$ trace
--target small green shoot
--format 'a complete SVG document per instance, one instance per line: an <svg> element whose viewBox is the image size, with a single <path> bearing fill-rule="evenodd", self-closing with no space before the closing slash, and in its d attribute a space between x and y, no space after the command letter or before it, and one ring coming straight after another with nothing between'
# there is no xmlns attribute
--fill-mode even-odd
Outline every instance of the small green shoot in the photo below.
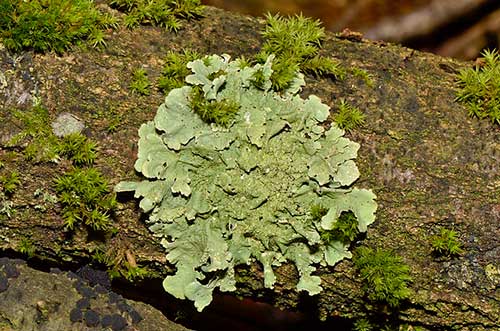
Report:
<svg viewBox="0 0 500 331"><path fill-rule="evenodd" d="M131 282L138 279L142 279L151 274L151 272L145 267L138 266L133 257L125 252L111 248L106 251L102 248L98 247L94 251L91 258L96 262L105 266L107 269L108 274L111 279L122 277Z"/></svg>
<svg viewBox="0 0 500 331"><path fill-rule="evenodd" d="M374 301L385 302L393 308L399 306L400 302L406 299L410 296L411 292L407 285L412 279L409 274L409 266L403 263L402 259L390 252L379 249L375 250L367 247L359 247L355 253L354 263L359 272L362 279L365 282L364 289L369 299Z"/></svg>
<svg viewBox="0 0 500 331"><path fill-rule="evenodd" d="M122 124L123 120L123 118L121 114L119 114L113 113L108 119L107 128L106 126L106 131L111 134L111 133L115 133L118 129L118 127Z"/></svg>
<svg viewBox="0 0 500 331"><path fill-rule="evenodd" d="M373 326L368 319L363 318L355 321L353 327L352 331L374 331Z"/></svg>
<svg viewBox="0 0 500 331"><path fill-rule="evenodd" d="M320 222L322 217L326 215L329 209L319 204L315 204L311 206L310 214L314 222Z"/></svg>
<svg viewBox="0 0 500 331"><path fill-rule="evenodd" d="M355 76L363 80L368 87L373 87L374 85L373 76L369 73L366 70L355 67L353 67L348 70Z"/></svg>
<svg viewBox="0 0 500 331"><path fill-rule="evenodd" d="M457 100L463 103L467 106L470 116L474 116L480 119L489 118L492 123L500 124L500 56L497 50L490 51L486 50L482 53L485 64L481 67L469 68L461 70L458 75L458 87L460 88L457 92Z"/></svg>
<svg viewBox="0 0 500 331"><path fill-rule="evenodd" d="M128 281L132 281L140 279L144 279L149 273L147 269L147 268L139 266L131 266L129 262L124 262L125 271L121 273Z"/></svg>
<svg viewBox="0 0 500 331"><path fill-rule="evenodd" d="M342 242L344 244L348 244L354 240L359 234L357 218L351 210L347 212L342 212L335 223L333 228L330 230L321 230L320 233L321 238L324 243L328 243L336 241ZM315 204L311 208L310 212L313 222L320 222L322 217L326 215L329 210L323 206Z"/></svg>
<svg viewBox="0 0 500 331"><path fill-rule="evenodd" d="M445 256L449 257L462 254L463 250L460 243L457 238L457 233L453 230L448 229L444 228L440 228L440 232L439 235L436 235L431 238L431 243L433 252L440 256Z"/></svg>
<svg viewBox="0 0 500 331"><path fill-rule="evenodd" d="M332 230L324 230L320 233L323 242L328 243L334 241L339 241L344 244L348 244L354 240L359 234L357 218L351 210L347 212L342 212L339 217L334 226Z"/></svg>
<svg viewBox="0 0 500 331"><path fill-rule="evenodd" d="M146 95L144 96L150 95L150 91L151 83L148 78L145 70L141 68L139 68L133 73L133 77L131 82L130 85L131 90L141 95Z"/></svg>
<svg viewBox="0 0 500 331"><path fill-rule="evenodd" d="M191 89L190 102L193 111L199 115L202 120L208 123L214 123L221 126L226 127L229 125L239 109L239 104L232 100L226 99L221 101L211 100L206 100L200 87L196 86Z"/></svg>
<svg viewBox="0 0 500 331"><path fill-rule="evenodd" d="M4 194L8 196L12 195L17 188L21 183L19 176L19 172L13 171L7 175L1 176L0 177L0 184L2 184L2 190Z"/></svg>
<svg viewBox="0 0 500 331"><path fill-rule="evenodd" d="M111 193L108 188L108 184L99 171L93 168L83 169L77 168L55 179L55 188L59 201L63 207L63 216L66 228L70 230L74 229L76 224L80 222L90 227L96 231L107 231L111 226L110 214L116 205L115 194Z"/></svg>
<svg viewBox="0 0 500 331"><path fill-rule="evenodd" d="M201 56L197 52L187 49L180 52L168 52L165 58L165 64L161 76L158 81L158 86L164 93L168 93L172 89L181 87L185 84L184 80L187 75L191 74L191 70L187 67L187 63L194 60L199 59Z"/></svg>
<svg viewBox="0 0 500 331"><path fill-rule="evenodd" d="M29 110L25 111L14 111L13 113L14 117L20 121L23 128L21 132L15 135L9 140L8 144L12 146L16 145L27 144L24 150L24 155L27 160L37 162L53 161L57 159L57 151L58 139L52 132L50 124L50 117L47 109L37 106Z"/></svg>
<svg viewBox="0 0 500 331"><path fill-rule="evenodd" d="M365 120L365 115L356 107L351 105L344 100L341 100L338 107L338 111L334 114L333 118L336 124L342 129L348 132L352 131L355 128L363 124Z"/></svg>
<svg viewBox="0 0 500 331"><path fill-rule="evenodd" d="M20 51L24 49L32 49L37 52L54 51L61 54L76 44L87 41L96 46L104 44L104 29L117 23L108 15L103 15L96 7L93 1L89 0L40 0L24 1L0 0L0 10L2 14L0 20L0 38L5 46L11 51Z"/></svg>
<svg viewBox="0 0 500 331"><path fill-rule="evenodd" d="M61 142L57 145L57 152L72 161L75 166L89 165L93 163L96 158L96 144L80 133L73 133L62 138Z"/></svg>

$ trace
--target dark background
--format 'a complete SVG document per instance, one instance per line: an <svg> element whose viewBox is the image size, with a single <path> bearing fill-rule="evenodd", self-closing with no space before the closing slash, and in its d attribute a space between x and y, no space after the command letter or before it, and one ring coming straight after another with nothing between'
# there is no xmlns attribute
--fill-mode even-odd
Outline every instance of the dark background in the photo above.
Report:
<svg viewBox="0 0 500 331"><path fill-rule="evenodd" d="M496 0L403 0L399 1L389 0L202 0L204 4L211 5L233 11L259 16L267 12L286 14L302 13L307 16L319 18L326 29L335 32L341 31L345 28L363 33L365 38L395 42L414 48L460 59L475 59L483 49L489 49L498 48L500 36L500 1Z"/></svg>

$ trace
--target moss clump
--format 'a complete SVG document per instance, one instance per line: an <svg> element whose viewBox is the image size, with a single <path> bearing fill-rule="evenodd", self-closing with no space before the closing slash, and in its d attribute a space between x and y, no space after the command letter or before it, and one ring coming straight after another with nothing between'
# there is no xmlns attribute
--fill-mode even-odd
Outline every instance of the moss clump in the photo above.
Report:
<svg viewBox="0 0 500 331"><path fill-rule="evenodd" d="M150 24L154 26L160 26L165 28L170 31L177 31L182 27L180 19L188 19L200 16L202 15L203 9L200 0L118 0L112 0L110 4L116 8L127 13L124 23L127 27L132 28L142 24Z"/></svg>
<svg viewBox="0 0 500 331"><path fill-rule="evenodd" d="M276 56L272 68L274 71L271 77L272 85L275 90L284 90L290 86L299 70L305 72L318 76L332 75L339 78L344 77L345 72L335 60L323 57L318 54L321 47L321 43L325 36L324 30L320 25L319 20L315 20L299 15L287 18L276 15L267 14L267 18L266 27L262 33L265 40L261 51L257 56L257 60L262 63L272 54Z"/></svg>
<svg viewBox="0 0 500 331"><path fill-rule="evenodd" d="M406 284L412 280L409 274L409 267L397 256L390 252L378 249L376 250L366 247L359 247L356 251L354 257L354 263L359 271L361 277L365 283L364 288L367 295L370 300L384 302L393 307L399 306L400 302L408 298L411 293Z"/></svg>
<svg viewBox="0 0 500 331"><path fill-rule="evenodd" d="M365 120L364 114L356 107L351 105L343 100L341 100L338 107L338 111L334 114L333 118L339 127L349 132L355 128L363 124Z"/></svg>
<svg viewBox="0 0 500 331"><path fill-rule="evenodd" d="M457 93L457 100L464 103L467 107L470 115L481 119L488 118L494 123L500 124L500 56L496 50L490 51L486 50L482 54L484 58L484 65L473 68L468 68L460 71L458 75L458 83L459 89Z"/></svg>
<svg viewBox="0 0 500 331"><path fill-rule="evenodd" d="M61 53L82 41L86 41L95 46L104 43L104 29L116 23L112 16L102 14L95 6L92 0L34 0L30 1L14 0L0 0L0 38L5 46L9 49L15 51L26 49L32 49L38 52L54 51Z"/></svg>
<svg viewBox="0 0 500 331"><path fill-rule="evenodd" d="M353 67L349 69L349 70L352 75L359 78L363 80L368 87L373 87L374 85L373 76L369 73L366 70L355 67Z"/></svg>
<svg viewBox="0 0 500 331"><path fill-rule="evenodd" d="M61 156L68 158L76 166L88 165L93 163L96 158L97 148L96 144L80 133L73 133L61 138L56 137L52 132L50 116L47 110L39 105L27 111L14 111L14 117L18 119L23 127L22 131L10 139L9 145L17 145L26 144L23 153L25 157L28 161L39 162L56 161Z"/></svg>
<svg viewBox="0 0 500 331"><path fill-rule="evenodd" d="M166 93L175 88L180 88L185 84L184 80L187 75L191 74L191 72L187 67L187 63L195 60L201 57L197 52L186 49L181 52L168 52L165 58L165 65L163 70L161 76L158 81L158 86L162 91Z"/></svg>
<svg viewBox="0 0 500 331"><path fill-rule="evenodd" d="M22 238L19 243L18 245L18 249L21 254L24 254L29 258L33 257L35 253L36 249L33 243L30 239L26 238Z"/></svg>
<svg viewBox="0 0 500 331"><path fill-rule="evenodd" d="M58 144L56 148L57 152L72 161L74 165L79 166L92 164L96 158L96 144L83 135L79 133L73 133L62 138Z"/></svg>
<svg viewBox="0 0 500 331"><path fill-rule="evenodd" d="M132 80L130 84L130 88L132 91L137 93L141 95L150 95L150 91L151 83L148 78L145 70L141 68L138 69L134 71Z"/></svg>
<svg viewBox="0 0 500 331"><path fill-rule="evenodd" d="M313 204L315 205L311 206L310 215L314 222L320 222L322 217L326 215L329 209L323 206L318 204Z"/></svg>
<svg viewBox="0 0 500 331"><path fill-rule="evenodd" d="M356 217L352 211L342 211L333 226L332 229L328 230L322 229L320 232L321 239L324 243L328 243L338 241L346 245L347 245L351 242L359 235L358 222ZM316 204L311 207L310 213L311 217L314 222L320 222L322 218L328 213L328 209L321 205Z"/></svg>
<svg viewBox="0 0 500 331"><path fill-rule="evenodd" d="M321 239L326 243L334 241L338 241L343 243L347 245L353 241L359 234L358 223L356 217L352 211L342 212L335 223L331 230L325 230L321 231Z"/></svg>
<svg viewBox="0 0 500 331"><path fill-rule="evenodd" d="M352 331L372 331L374 330L372 325L369 320L363 318L363 319L356 320L353 325Z"/></svg>
<svg viewBox="0 0 500 331"><path fill-rule="evenodd" d="M190 96L190 105L194 112L198 114L203 121L207 123L214 123L221 126L226 127L230 124L240 107L238 103L230 99L220 100L207 100L204 96L203 91L198 87L192 89Z"/></svg>
<svg viewBox="0 0 500 331"><path fill-rule="evenodd" d="M2 190L3 191L5 195L12 195L17 188L21 183L19 176L19 172L14 171L4 176L0 176L0 182Z"/></svg>
<svg viewBox="0 0 500 331"><path fill-rule="evenodd" d="M104 231L109 229L111 225L110 213L116 204L115 196L108 188L108 184L99 171L93 168L81 169L77 168L55 179L55 188L59 201L63 206L63 216L67 229L73 230L76 224L80 222L88 226L97 231Z"/></svg>
<svg viewBox="0 0 500 331"><path fill-rule="evenodd" d="M446 256L451 257L449 256L459 255L463 253L463 249L461 248L461 244L456 237L457 233L453 230L448 229L444 228L440 228L440 232L439 235L436 235L431 238L431 243L433 251L436 255L442 256Z"/></svg>

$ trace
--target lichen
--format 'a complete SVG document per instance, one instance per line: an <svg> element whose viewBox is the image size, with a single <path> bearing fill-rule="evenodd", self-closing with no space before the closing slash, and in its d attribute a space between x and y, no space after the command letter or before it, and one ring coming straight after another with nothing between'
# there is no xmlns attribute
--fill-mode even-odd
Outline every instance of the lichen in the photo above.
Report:
<svg viewBox="0 0 500 331"><path fill-rule="evenodd" d="M342 214L351 213L358 231L364 233L375 218L375 195L369 190L351 187L360 175L355 163L359 145L344 137L344 132L334 124L328 129L324 128L330 109L313 94L304 100L297 94L304 83L302 74L295 72L292 84L281 95L273 91L271 81L273 56L269 56L264 64L243 67L239 61L230 61L227 55L221 57L215 55L187 64L193 73L186 77L187 84L170 92L153 120L140 126L138 157L134 168L147 178L140 182L121 182L115 187L115 191L135 191L135 198L141 198L139 205L148 216L149 229L159 238L167 253L167 260L177 267L177 272L165 278L163 284L166 291L178 298L192 300L200 311L212 301L212 290L235 291L235 266L257 262L263 266L264 286L272 289L277 279L272 269L288 261L296 265L299 274L297 290L316 295L322 290L320 277L314 274L318 265L333 266L342 259L351 257L349 236L321 238L323 232L338 229L336 225ZM231 101L238 104L238 111L223 125L206 122L191 106L191 92L198 88L206 100L217 102ZM321 218L312 206L323 206ZM254 81L256 72L261 72L258 87Z"/></svg>

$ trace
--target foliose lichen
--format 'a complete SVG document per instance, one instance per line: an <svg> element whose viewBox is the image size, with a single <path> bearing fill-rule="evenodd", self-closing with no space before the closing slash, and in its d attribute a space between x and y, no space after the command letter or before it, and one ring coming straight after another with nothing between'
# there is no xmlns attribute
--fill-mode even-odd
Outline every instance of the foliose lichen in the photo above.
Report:
<svg viewBox="0 0 500 331"><path fill-rule="evenodd" d="M121 181L114 189L118 192L134 190L143 211L149 214L147 222L151 231L159 238L167 253L167 260L176 266L178 272L165 278L163 285L166 291L178 298L192 300L200 311L212 301L212 290L235 291L235 266L257 262L263 266L264 286L271 289L277 280L272 268L287 262L294 263L300 276L296 289L314 295L322 290L320 277L314 274L318 265L332 266L344 258L350 258L349 242L320 234L335 228L342 213L353 213L359 232L364 232L375 219L375 195L369 190L351 187L360 175L355 162L359 145L342 136L345 132L334 124L325 129L330 108L313 95L304 100L297 94L304 83L303 76L297 71L292 84L281 95L271 90L272 54L265 63L249 67L230 60L228 55L214 55L187 64L193 73L186 77L186 85L170 92L153 120L140 126L138 157L134 168L147 178L140 182ZM191 107L191 92L199 87L207 100L236 102L240 108L226 125L205 122ZM313 206L322 206L320 217ZM254 84L258 72L259 82Z"/></svg>

